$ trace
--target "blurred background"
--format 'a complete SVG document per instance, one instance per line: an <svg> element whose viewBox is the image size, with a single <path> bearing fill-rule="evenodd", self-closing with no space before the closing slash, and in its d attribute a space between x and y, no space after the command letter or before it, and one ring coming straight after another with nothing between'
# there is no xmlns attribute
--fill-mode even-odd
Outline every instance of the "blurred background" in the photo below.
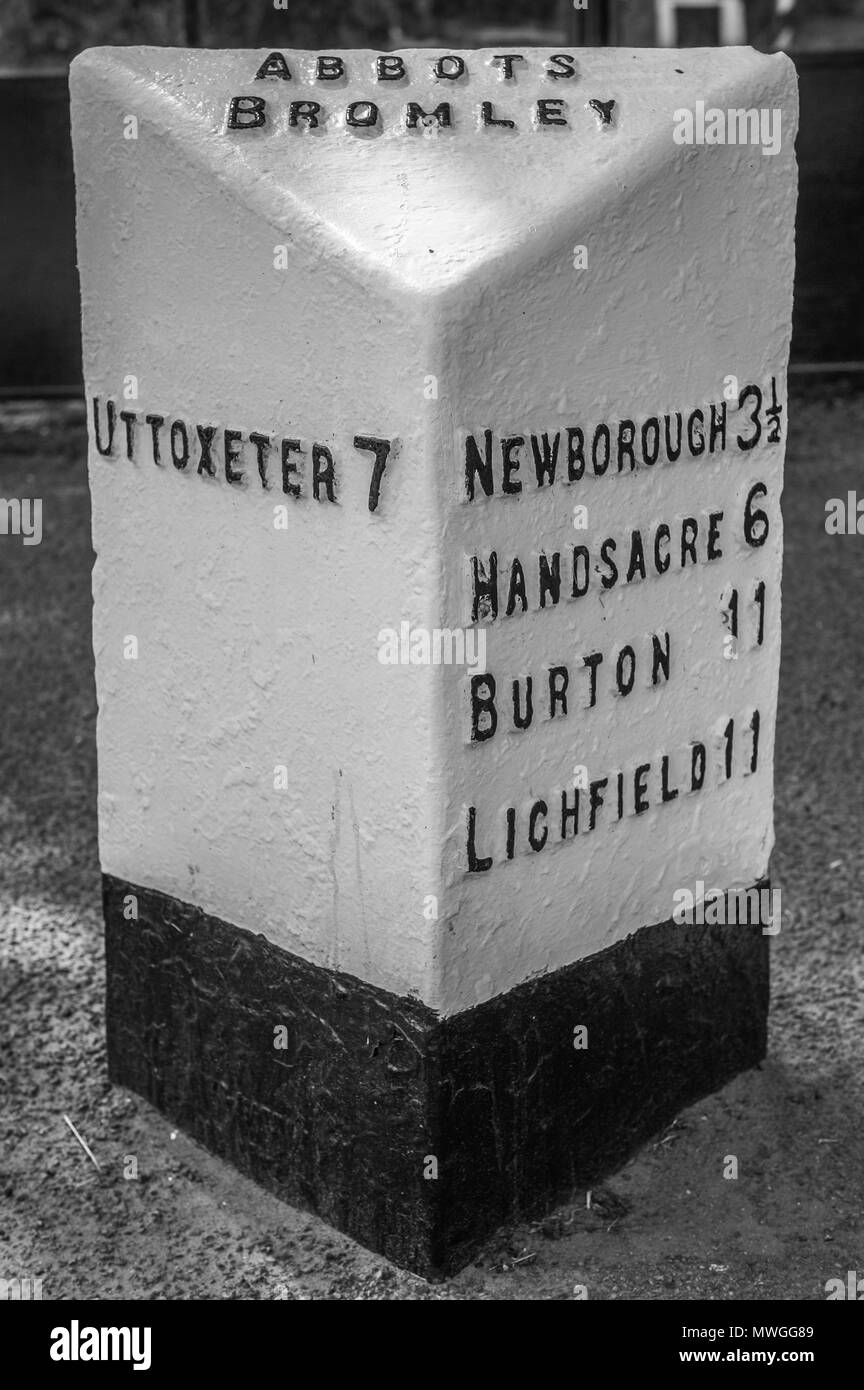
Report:
<svg viewBox="0 0 864 1390"><path fill-rule="evenodd" d="M507 0L352 0L260 0L90 0L83 6L76 0L4 0L0 15L0 117L5 136L0 149L0 298L5 326L0 343L0 397L78 395L81 391L78 288L74 247L74 196L68 113L67 72L71 59L83 48L99 44L313 49L431 47L444 50L497 45L534 44L568 48L604 45L640 47L750 44L765 51L786 50L799 68L801 105L798 251L792 362L798 368L853 371L864 365L864 315L862 309L864 210L862 135L864 128L864 0L587 0L534 0L530 6Z"/></svg>

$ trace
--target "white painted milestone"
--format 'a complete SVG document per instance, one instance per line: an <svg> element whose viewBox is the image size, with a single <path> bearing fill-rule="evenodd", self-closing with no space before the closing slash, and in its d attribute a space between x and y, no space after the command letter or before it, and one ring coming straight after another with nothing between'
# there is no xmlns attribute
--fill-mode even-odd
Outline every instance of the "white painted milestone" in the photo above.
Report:
<svg viewBox="0 0 864 1390"><path fill-rule="evenodd" d="M772 764L779 655L782 482L793 261L795 78L788 58L732 50L307 54L98 48L75 59L72 86L93 513L101 855L104 872L195 904L302 957L455 1014L672 916L675 892L704 882L725 891L763 878L772 848Z"/></svg>

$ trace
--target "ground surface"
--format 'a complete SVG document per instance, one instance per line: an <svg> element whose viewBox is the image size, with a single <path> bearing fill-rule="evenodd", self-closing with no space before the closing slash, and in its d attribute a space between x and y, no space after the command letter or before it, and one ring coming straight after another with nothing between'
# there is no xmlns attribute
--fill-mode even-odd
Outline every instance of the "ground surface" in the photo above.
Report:
<svg viewBox="0 0 864 1390"><path fill-rule="evenodd" d="M783 651L777 747L777 843L771 876L783 892L783 931L773 942L770 1060L691 1109L587 1201L584 1192L542 1225L502 1232L474 1266L437 1287L395 1269L309 1216L285 1207L197 1147L142 1101L110 1087L105 1078L101 912L95 822L95 702L90 641L90 539L82 422L70 408L5 407L0 413L0 496L44 499L44 539L39 547L0 537L0 1278L41 1277L47 1298L568 1300L579 1282L593 1299L823 1299L825 1280L864 1268L864 995L862 830L864 826L864 645L858 634L864 591L864 537L829 537L824 532L825 502L860 484L864 399L840 383L808 388L793 382L792 430L787 464ZM94 1152L96 1169L63 1118L67 1115ZM739 1179L722 1179L726 1155L738 1158Z"/></svg>

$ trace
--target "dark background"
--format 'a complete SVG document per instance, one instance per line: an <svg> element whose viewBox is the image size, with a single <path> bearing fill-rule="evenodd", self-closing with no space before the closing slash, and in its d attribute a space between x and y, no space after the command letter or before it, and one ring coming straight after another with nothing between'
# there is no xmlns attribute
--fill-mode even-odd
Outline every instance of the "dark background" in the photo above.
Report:
<svg viewBox="0 0 864 1390"><path fill-rule="evenodd" d="M228 47L297 47L323 51L362 45L383 50L415 45L449 49L510 43L584 46L607 42L629 46L653 46L657 35L653 0L590 0L589 10L577 11L568 0L536 0L527 8L510 0L477 0L466 9L462 0L358 0L347 6L337 0L287 0L288 9L275 9L269 0L93 0L87 5L7 0L0 16L0 49L5 67L0 73L0 297L5 325L0 346L0 395L80 394L79 303L74 244L74 195L68 112L67 69L73 56L88 45L136 43ZM746 0L739 9L745 40L764 50L785 48L798 66L802 121L797 146L800 174L792 364L826 366L864 362L864 318L861 294L864 229L864 0L805 0L778 15L777 0ZM684 5L675 12L679 45L715 44L719 30L719 7Z"/></svg>

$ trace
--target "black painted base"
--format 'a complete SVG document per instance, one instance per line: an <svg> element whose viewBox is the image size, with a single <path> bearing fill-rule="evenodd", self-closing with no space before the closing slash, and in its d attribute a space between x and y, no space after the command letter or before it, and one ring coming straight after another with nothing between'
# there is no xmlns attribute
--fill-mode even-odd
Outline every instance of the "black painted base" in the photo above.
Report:
<svg viewBox="0 0 864 1390"><path fill-rule="evenodd" d="M285 1200L309 1210L399 1265L433 1278L461 1268L499 1225L541 1213L619 1166L679 1111L765 1056L768 1001L768 939L756 926L651 926L611 948L444 1021L424 1005L307 963L259 937L167 896L105 876L108 1056L111 1079L141 1093L192 1136ZM577 1024L588 1027L588 1049L573 1048ZM137 900L137 920L129 920L129 894Z"/></svg>

